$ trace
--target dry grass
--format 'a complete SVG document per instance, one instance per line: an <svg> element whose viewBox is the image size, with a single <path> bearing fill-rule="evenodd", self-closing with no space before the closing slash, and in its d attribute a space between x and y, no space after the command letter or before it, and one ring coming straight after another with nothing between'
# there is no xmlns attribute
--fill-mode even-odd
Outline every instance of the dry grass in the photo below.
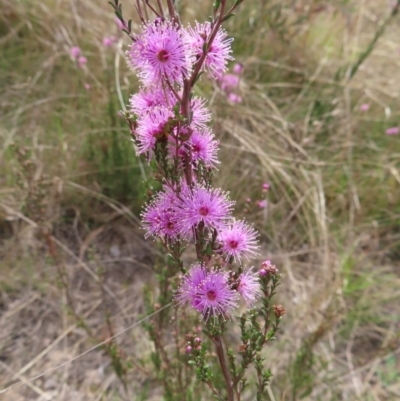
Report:
<svg viewBox="0 0 400 401"><path fill-rule="evenodd" d="M244 103L234 106L205 81L200 90L212 99L215 131L222 141L221 166L215 181L237 199L237 215L246 214L263 234L263 255L273 259L285 276L278 300L289 310L278 343L266 353L274 375L271 388L276 400L293 400L397 400L400 396L399 290L400 286L400 144L398 137L385 135L386 128L400 124L398 83L400 79L399 29L393 21L351 81L345 73L369 43L380 22L388 15L387 1L361 0L328 5L321 1L302 0L282 12L287 21L281 26L269 1L258 7L247 6L241 15L229 21L228 29L235 37L235 54L246 66L241 88ZM143 312L142 285L153 282L154 247L142 239L137 216L144 198L141 167L130 146L126 127L116 114L119 108L114 66L120 62L118 84L125 99L136 87L135 77L125 68L121 46L112 50L101 47L102 36L117 34L107 2L0 0L2 11L0 18L0 107L0 183L0 311L0 387L38 375L89 348L94 344L65 308L66 295L57 284L57 264L50 256L38 226L52 231L58 263L66 269L75 305L99 340L111 335L104 316L111 313L111 329L115 333L134 323ZM118 379L103 348L93 352L29 384L0 395L0 400L87 400L160 399L160 393L147 373L150 345L139 326L117 338L133 365L128 395ZM80 45L88 58L87 69L76 69L68 54L72 45ZM266 210L247 205L246 198L261 199L260 185L266 180L271 184ZM204 3L186 8L185 18L201 18ZM371 105L367 113L359 111L362 103Z"/></svg>

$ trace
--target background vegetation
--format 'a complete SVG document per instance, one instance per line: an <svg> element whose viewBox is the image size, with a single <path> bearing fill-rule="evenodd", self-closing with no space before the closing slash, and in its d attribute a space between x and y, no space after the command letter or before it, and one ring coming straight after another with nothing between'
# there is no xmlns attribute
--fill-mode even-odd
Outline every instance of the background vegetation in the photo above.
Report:
<svg viewBox="0 0 400 401"><path fill-rule="evenodd" d="M215 183L230 191L236 202L236 216L246 215L262 233L263 258L271 258L283 274L279 300L288 311L276 344L267 350L267 361L274 374L269 393L271 400L400 400L400 136L386 134L386 129L400 125L400 16L390 11L398 3L385 0L267 0L256 2L248 0L236 17L225 26L234 39L234 55L245 67L240 86L242 104L231 104L220 90L204 79L198 92L209 98L214 117L213 129L221 141L221 163ZM129 40L120 34L107 1L47 0L0 0L0 389L51 369L139 320L145 313L142 289L155 283L153 265L160 257L154 244L143 240L138 217L150 186L147 166L136 158L125 122L117 112L137 87L136 77L125 67L124 50ZM163 398L151 360L151 343L139 324L110 343L28 384L0 394L0 400L159 400ZM179 1L185 20L204 19L209 1L197 2ZM88 62L80 69L69 54L72 46L79 46ZM103 46L102 39L113 35L119 40L111 47ZM133 14L133 1L124 0L125 15ZM260 209L256 202L266 197L268 207ZM261 186L266 181L272 187L262 194Z"/></svg>

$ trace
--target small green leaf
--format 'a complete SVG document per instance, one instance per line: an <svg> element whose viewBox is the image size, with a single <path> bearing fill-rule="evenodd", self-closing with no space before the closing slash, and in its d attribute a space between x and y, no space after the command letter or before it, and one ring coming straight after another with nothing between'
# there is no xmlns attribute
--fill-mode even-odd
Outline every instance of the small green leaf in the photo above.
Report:
<svg viewBox="0 0 400 401"><path fill-rule="evenodd" d="M217 11L220 6L221 2L221 0L216 0L214 4L214 10Z"/></svg>
<svg viewBox="0 0 400 401"><path fill-rule="evenodd" d="M222 22L224 22L231 18L231 17L235 16L235 13L231 13L227 15L223 18Z"/></svg>

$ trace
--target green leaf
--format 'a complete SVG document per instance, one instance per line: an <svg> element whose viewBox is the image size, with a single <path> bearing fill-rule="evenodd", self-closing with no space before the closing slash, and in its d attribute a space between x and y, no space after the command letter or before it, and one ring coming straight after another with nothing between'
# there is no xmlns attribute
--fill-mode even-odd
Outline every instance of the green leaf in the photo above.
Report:
<svg viewBox="0 0 400 401"><path fill-rule="evenodd" d="M231 13L227 15L222 19L222 22L224 22L231 18L231 17L235 16L235 13Z"/></svg>

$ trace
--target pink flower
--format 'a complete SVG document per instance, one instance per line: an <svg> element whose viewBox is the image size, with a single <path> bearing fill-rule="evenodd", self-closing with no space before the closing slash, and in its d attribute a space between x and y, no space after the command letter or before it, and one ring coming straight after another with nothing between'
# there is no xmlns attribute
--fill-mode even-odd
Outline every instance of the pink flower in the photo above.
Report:
<svg viewBox="0 0 400 401"><path fill-rule="evenodd" d="M261 276L261 271L263 271L266 273L262 275L270 274L274 274L278 273L278 270L275 265L274 266L270 260L267 260L263 262L261 266L263 268L260 270L260 274Z"/></svg>
<svg viewBox="0 0 400 401"><path fill-rule="evenodd" d="M247 307L252 307L259 297L260 297L261 293L260 285L258 275L257 273L253 273L251 269L244 273L239 276L239 284L237 290L244 299L246 303Z"/></svg>
<svg viewBox="0 0 400 401"><path fill-rule="evenodd" d="M368 111L370 107L369 104L363 104L360 106L360 110L363 111Z"/></svg>
<svg viewBox="0 0 400 401"><path fill-rule="evenodd" d="M182 82L183 77L187 76L190 65L188 63L190 56L182 41L182 31L170 22L167 21L162 23L159 22L148 25L132 44L129 51L127 52L128 60L132 67L139 70L139 75L145 84L153 84L160 81L164 77L170 80L171 84L175 82Z"/></svg>
<svg viewBox="0 0 400 401"><path fill-rule="evenodd" d="M267 201L265 200L260 200L256 202L258 203L257 204L259 208L263 209L267 207Z"/></svg>
<svg viewBox="0 0 400 401"><path fill-rule="evenodd" d="M209 189L201 186L197 186L192 189L187 188L180 194L180 200L177 205L176 219L181 233L186 236L190 236L192 232L192 227L197 227L200 223L204 224L204 227L209 230L214 228L219 229L224 227L231 218L231 210L234 203L227 199L226 195L218 189Z"/></svg>
<svg viewBox="0 0 400 401"><path fill-rule="evenodd" d="M233 103L235 104L240 103L242 102L242 98L241 96L234 93L229 93L228 96L228 100Z"/></svg>
<svg viewBox="0 0 400 401"><path fill-rule="evenodd" d="M210 272L198 287L192 289L192 295L196 304L195 309L202 313L203 318L207 320L211 316L221 315L225 317L231 316L233 311L237 306L237 293L231 289L228 283L228 277L226 273L216 271L214 272Z"/></svg>
<svg viewBox="0 0 400 401"><path fill-rule="evenodd" d="M113 46L114 42L115 44L116 38L112 37L104 37L102 42L104 47L109 47Z"/></svg>
<svg viewBox="0 0 400 401"><path fill-rule="evenodd" d="M188 303L195 309L198 303L195 296L197 288L200 286L207 276L207 271L204 266L197 264L192 266L188 273L183 277L182 282L176 294L175 299L181 304Z"/></svg>
<svg viewBox="0 0 400 401"><path fill-rule="evenodd" d="M211 121L211 115L209 111L205 106L206 101L203 99L199 97L194 97L192 101L191 102L191 109L192 115L191 126L193 126L200 129L205 128L207 127L207 123Z"/></svg>
<svg viewBox="0 0 400 401"><path fill-rule="evenodd" d="M86 90L90 90L91 89L91 85L87 83L85 83L84 86Z"/></svg>
<svg viewBox="0 0 400 401"><path fill-rule="evenodd" d="M232 225L225 228L218 233L218 240L222 246L221 250L229 260L232 256L237 262L242 257L246 257L247 259L256 255L259 248L257 239L258 235L254 229L242 221L235 221Z"/></svg>
<svg viewBox="0 0 400 401"><path fill-rule="evenodd" d="M399 133L400 131L400 129L397 127L391 127L386 130L386 134L389 135L395 135Z"/></svg>
<svg viewBox="0 0 400 401"><path fill-rule="evenodd" d="M212 44L208 50L203 66L203 70L206 69L210 72L213 77L218 78L223 74L226 69L228 60L234 59L230 56L231 50L231 44L233 40L232 38L227 38L227 32L220 28L215 37ZM204 45L209 39L211 32L211 24L208 22L202 24L196 23L195 28L189 27L187 28L185 38L187 44L193 51L198 58L203 54Z"/></svg>
<svg viewBox="0 0 400 401"><path fill-rule="evenodd" d="M142 225L146 233L145 237L154 236L167 236L170 238L176 238L178 231L175 219L175 209L176 197L173 191L168 189L164 192L159 194L146 208L142 215Z"/></svg>
<svg viewBox="0 0 400 401"><path fill-rule="evenodd" d="M172 93L167 89L163 90L162 88L158 87L149 87L147 88L143 88L137 93L131 96L129 102L130 110L139 116L150 113L155 107L162 106L166 107L170 104L174 104L175 99Z"/></svg>
<svg viewBox="0 0 400 401"><path fill-rule="evenodd" d="M232 71L236 74L239 75L243 72L244 67L243 64L239 63L238 63L236 64L235 64Z"/></svg>
<svg viewBox="0 0 400 401"><path fill-rule="evenodd" d="M81 49L78 47L75 46L71 48L70 51L71 56L76 59L80 56L81 52Z"/></svg>
<svg viewBox="0 0 400 401"><path fill-rule="evenodd" d="M231 74L224 74L221 79L220 81L220 85L222 90L228 93L238 87L240 79L237 75Z"/></svg>
<svg viewBox="0 0 400 401"><path fill-rule="evenodd" d="M191 146L192 154L192 158L193 162L202 161L206 167L213 167L218 163L217 154L219 143L215 138L211 131L207 130L201 131L194 131L191 136L189 142Z"/></svg>
<svg viewBox="0 0 400 401"><path fill-rule="evenodd" d="M270 188L270 185L268 183L264 183L262 186L262 189L266 191Z"/></svg>
<svg viewBox="0 0 400 401"><path fill-rule="evenodd" d="M172 115L169 109L162 107L156 107L149 113L139 120L138 127L136 131L136 137L138 141L138 154L149 153L149 156L151 156L156 143L158 138L159 140L167 134L164 131L166 125L169 119Z"/></svg>
<svg viewBox="0 0 400 401"><path fill-rule="evenodd" d="M81 67L87 63L87 58L83 56L80 56L78 59L78 63L79 67Z"/></svg>

